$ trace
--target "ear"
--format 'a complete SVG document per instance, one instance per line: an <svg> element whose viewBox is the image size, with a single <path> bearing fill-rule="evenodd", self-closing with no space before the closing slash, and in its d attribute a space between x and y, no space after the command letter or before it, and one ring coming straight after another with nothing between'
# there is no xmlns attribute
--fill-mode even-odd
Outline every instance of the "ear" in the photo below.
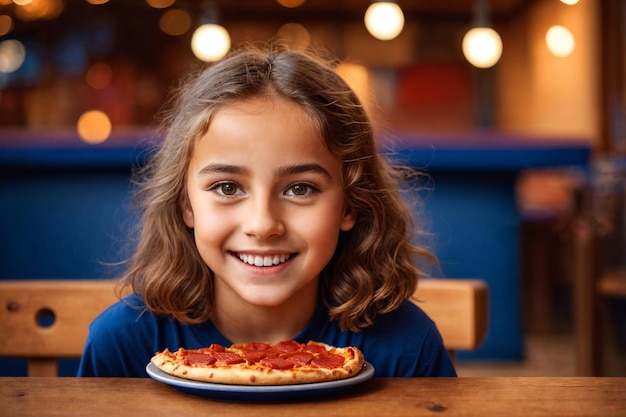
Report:
<svg viewBox="0 0 626 417"><path fill-rule="evenodd" d="M356 222L356 211L352 208L347 205L344 209L344 212L340 226L340 230L346 232L352 229Z"/></svg>
<svg viewBox="0 0 626 417"><path fill-rule="evenodd" d="M182 214L183 220L186 226L193 229L194 227L194 216L193 211L191 205L187 196L185 195L180 203L181 212Z"/></svg>

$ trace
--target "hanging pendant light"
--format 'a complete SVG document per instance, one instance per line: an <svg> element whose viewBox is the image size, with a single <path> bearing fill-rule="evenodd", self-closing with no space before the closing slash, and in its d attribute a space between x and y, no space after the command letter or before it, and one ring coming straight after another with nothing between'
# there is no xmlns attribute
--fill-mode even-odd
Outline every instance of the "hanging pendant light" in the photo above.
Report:
<svg viewBox="0 0 626 417"><path fill-rule="evenodd" d="M499 60L502 54L503 47L501 38L497 32L489 26L487 6L487 0L475 0L475 11L474 15L475 23L474 27L467 32L463 38L462 47L463 53L466 59L474 66L480 68L488 68L494 66Z"/></svg>
<svg viewBox="0 0 626 417"><path fill-rule="evenodd" d="M197 27L192 36L191 45L192 50L195 56L205 62L211 62L219 60L229 52L231 45L231 39L227 29L217 23L217 7L213 1L207 1L204 5L204 11L202 20L202 24Z"/></svg>
<svg viewBox="0 0 626 417"><path fill-rule="evenodd" d="M545 38L547 47L552 54L557 57L566 57L572 54L575 48L576 44L574 36L568 28L560 25L554 25L547 30Z"/></svg>
<svg viewBox="0 0 626 417"><path fill-rule="evenodd" d="M404 15L399 5L392 1L375 1L370 5L366 11L364 18L365 25L369 33L376 38L382 40L391 40L395 38L402 32L404 25Z"/></svg>

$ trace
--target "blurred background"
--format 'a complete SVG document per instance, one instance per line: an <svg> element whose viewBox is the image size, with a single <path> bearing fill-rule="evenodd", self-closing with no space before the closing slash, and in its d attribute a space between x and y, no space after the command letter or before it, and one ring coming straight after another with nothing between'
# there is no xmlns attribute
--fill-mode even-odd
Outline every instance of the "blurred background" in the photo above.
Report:
<svg viewBox="0 0 626 417"><path fill-rule="evenodd" d="M603 125L603 71L610 71L604 64L620 61L620 29L615 22L622 2L593 0L449 0L438 2L424 0L398 1L404 19L399 34L378 35L392 39L380 40L367 31L364 19L370 0L242 0L238 1L168 0L0 0L0 88L0 125L30 127L75 126L81 115L90 110L103 110L115 129L149 125L173 82L211 56L222 41L206 41L206 56L194 54L190 43L199 26L209 23L222 27L232 47L244 41L262 42L277 38L298 49L310 45L326 48L344 61L343 73L356 85L364 100L395 128L460 130L478 127L491 127L533 134L580 137L605 150L619 139L609 136ZM492 27L502 46L493 61L480 64L493 66L479 71L465 59L462 48L464 36L472 27ZM385 14L381 25L390 23Z"/></svg>
<svg viewBox="0 0 626 417"><path fill-rule="evenodd" d="M190 71L208 64L242 43L278 39L293 48L321 47L339 57L338 72L354 87L372 117L385 149L392 149L394 157L430 174L429 191L414 191L425 204L420 219L432 229L432 248L442 261L437 276L484 279L491 289L489 337L477 351L459 353L461 374L626 374L626 315L623 267L626 262L624 190L626 135L626 2L620 0L399 0L395 2L347 0L0 0L0 279L109 278L120 272L113 264L123 259L133 247L128 235L138 220L132 206L130 175L141 164L158 137L155 130L158 113L178 80ZM20 373L0 360L0 374Z"/></svg>

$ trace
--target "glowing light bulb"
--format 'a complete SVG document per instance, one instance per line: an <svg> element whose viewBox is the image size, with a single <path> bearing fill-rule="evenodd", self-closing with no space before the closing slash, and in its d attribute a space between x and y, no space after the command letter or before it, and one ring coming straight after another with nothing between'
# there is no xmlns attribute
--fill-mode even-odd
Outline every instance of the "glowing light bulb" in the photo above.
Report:
<svg viewBox="0 0 626 417"><path fill-rule="evenodd" d="M20 41L10 39L0 42L0 72L9 73L16 71L22 66L26 56L26 50L24 46Z"/></svg>
<svg viewBox="0 0 626 417"><path fill-rule="evenodd" d="M81 115L77 123L77 131L81 139L86 142L92 144L97 144L103 142L109 138L112 130L112 125L110 119L104 112L97 110L92 110L86 112Z"/></svg>
<svg viewBox="0 0 626 417"><path fill-rule="evenodd" d="M227 54L230 49L231 41L228 31L222 26L215 24L205 24L198 27L195 31L192 37L191 46L193 52L196 57L207 62L217 61Z"/></svg>
<svg viewBox="0 0 626 417"><path fill-rule="evenodd" d="M480 68L488 68L494 66L500 59L502 52L502 41L499 35L494 29L486 27L477 27L469 30L463 38L462 48L465 58L474 66Z"/></svg>
<svg viewBox="0 0 626 417"><path fill-rule="evenodd" d="M366 11L364 18L365 25L369 33L376 38L382 40L391 40L395 38L402 32L404 25L404 15L401 8L395 3L386 1L372 3Z"/></svg>
<svg viewBox="0 0 626 417"><path fill-rule="evenodd" d="M575 40L573 35L570 30L565 27L559 25L555 25L548 29L546 33L546 43L548 48L552 54L558 57L566 57L572 54L575 48Z"/></svg>

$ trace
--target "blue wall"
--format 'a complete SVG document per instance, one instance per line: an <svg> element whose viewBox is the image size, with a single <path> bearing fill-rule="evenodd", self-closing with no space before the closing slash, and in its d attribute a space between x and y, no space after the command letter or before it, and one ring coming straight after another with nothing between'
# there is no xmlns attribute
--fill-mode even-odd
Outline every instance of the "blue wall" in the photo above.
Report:
<svg viewBox="0 0 626 417"><path fill-rule="evenodd" d="M520 359L523 355L523 342L521 312L519 241L520 220L517 212L514 189L516 174L512 172L471 172L434 171L430 173L434 182L434 189L426 204L426 212L431 222L434 235L433 248L439 259L442 276L450 278L472 278L485 280L489 287L489 322L487 338L484 343L477 351L469 353L459 352L458 358Z"/></svg>
<svg viewBox="0 0 626 417"><path fill-rule="evenodd" d="M116 269L106 265L120 260L127 251L125 247L129 245L127 237L128 229L136 221L129 208L129 169L112 170L54 169L38 170L3 170L0 179L0 228L2 235L0 246L0 278L80 278L111 277Z"/></svg>

